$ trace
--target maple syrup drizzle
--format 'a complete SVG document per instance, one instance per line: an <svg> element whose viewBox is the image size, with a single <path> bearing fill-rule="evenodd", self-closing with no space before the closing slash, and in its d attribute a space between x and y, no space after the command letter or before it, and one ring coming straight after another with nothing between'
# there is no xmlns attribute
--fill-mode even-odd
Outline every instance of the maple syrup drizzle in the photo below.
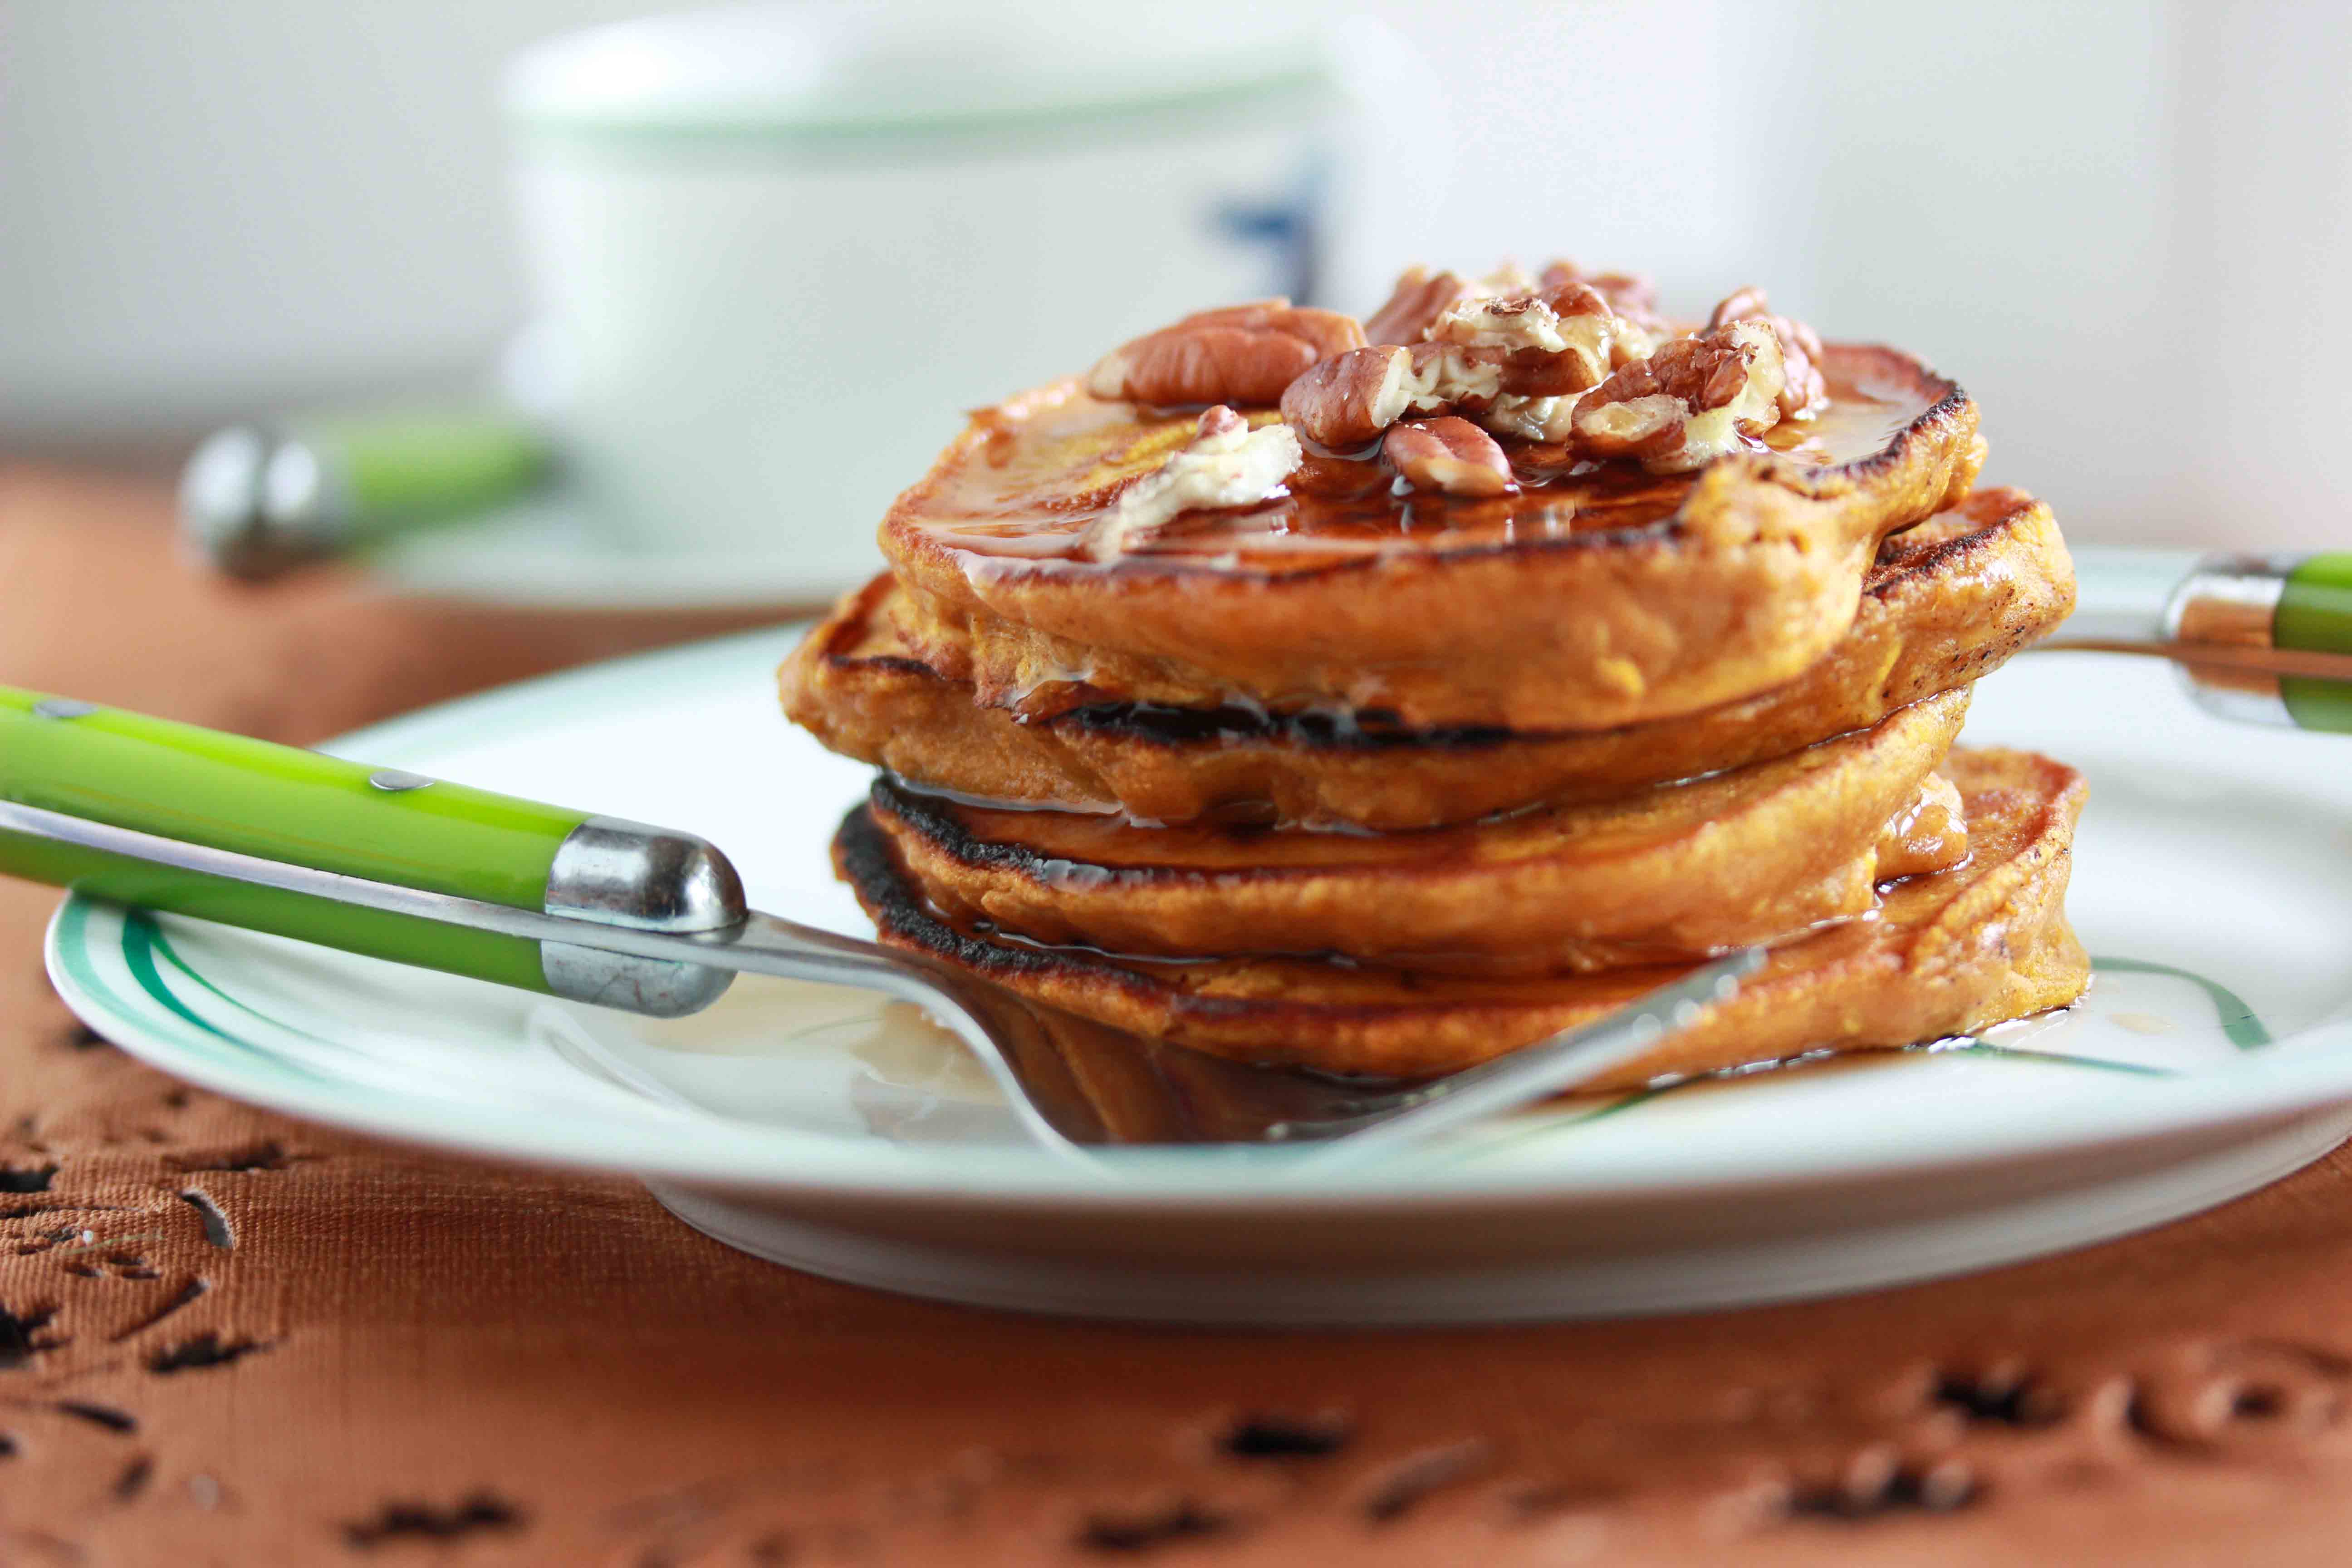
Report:
<svg viewBox="0 0 2352 1568"><path fill-rule="evenodd" d="M1691 475L1650 475L1631 463L1577 461L1559 447L1509 442L1519 493L1489 499L1447 498L1402 490L1384 465L1365 459L1378 452L1310 455L1280 499L1250 510L1197 513L1107 562L1089 556L1087 539L1129 478L1148 471L1188 437L1194 415L1099 401L1068 383L989 412L981 422L985 434L904 519L925 536L957 553L968 574L1098 574L1135 566L1278 575L1309 572L1405 552L1465 553L1595 533L1636 531L1669 522L1695 482ZM1878 454L1954 388L1892 351L1839 345L1824 360L1832 403L1816 417L1775 427L1760 446L1811 468L1851 462Z"/></svg>

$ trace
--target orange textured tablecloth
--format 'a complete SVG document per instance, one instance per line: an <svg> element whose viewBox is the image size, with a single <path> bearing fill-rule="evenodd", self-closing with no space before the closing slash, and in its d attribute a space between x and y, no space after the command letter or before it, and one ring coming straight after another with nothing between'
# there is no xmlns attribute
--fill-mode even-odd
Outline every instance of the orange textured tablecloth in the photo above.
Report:
<svg viewBox="0 0 2352 1568"><path fill-rule="evenodd" d="M1575 1564L2336 1563L2352 1555L2352 1165L2340 1154L2258 1195L2140 1237L1970 1279L1810 1305L1673 1320L1451 1331L1254 1334L1070 1323L946 1308L830 1284L740 1257L678 1226L627 1181L476 1164L359 1141L185 1089L78 1028L42 977L38 939L53 894L0 884L0 1564L531 1563L639 1568L831 1563ZM299 742L464 690L683 630L404 605L336 573L255 591L205 582L173 560L163 491L149 483L0 468L0 679Z"/></svg>

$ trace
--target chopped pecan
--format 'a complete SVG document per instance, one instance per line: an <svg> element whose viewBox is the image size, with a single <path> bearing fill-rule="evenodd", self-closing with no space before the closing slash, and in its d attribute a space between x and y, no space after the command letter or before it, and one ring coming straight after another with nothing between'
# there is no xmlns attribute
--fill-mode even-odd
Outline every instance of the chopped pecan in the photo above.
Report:
<svg viewBox="0 0 2352 1568"><path fill-rule="evenodd" d="M1131 483L1097 529L1090 547L1097 559L1112 555L1157 532L1185 511L1253 506L1284 494L1284 481L1297 468L1304 455L1297 436L1284 424L1271 424L1253 430L1245 417L1220 404L1201 415L1192 439L1155 471Z"/></svg>
<svg viewBox="0 0 2352 1568"><path fill-rule="evenodd" d="M1306 437L1329 449L1343 450L1363 446L1407 414L1438 412L1450 407L1483 408L1502 393L1503 356L1498 351L1423 342L1411 346L1367 346L1318 363L1292 383L1281 396L1283 416Z"/></svg>
<svg viewBox="0 0 2352 1568"><path fill-rule="evenodd" d="M1169 406L1222 403L1272 405L1294 379L1318 362L1364 345L1363 331L1354 318L1334 311L1291 306L1287 300L1278 299L1196 313L1128 343L1098 362L1087 375L1087 389L1094 396Z"/></svg>
<svg viewBox="0 0 2352 1568"><path fill-rule="evenodd" d="M1505 261L1493 270L1475 281L1472 286L1473 292L1488 297L1496 297L1536 292L1540 286L1538 280L1515 261Z"/></svg>
<svg viewBox="0 0 2352 1568"><path fill-rule="evenodd" d="M1337 451L1356 447L1373 438L1407 411L1412 351L1401 345L1364 347L1318 363L1296 378L1282 394L1280 406L1286 421L1307 439Z"/></svg>
<svg viewBox="0 0 2352 1568"><path fill-rule="evenodd" d="M1415 265L1400 276L1388 301L1362 322L1365 338L1371 344L1407 345L1424 341L1429 328L1445 310L1473 291L1473 285L1450 270L1433 275Z"/></svg>
<svg viewBox="0 0 2352 1568"><path fill-rule="evenodd" d="M1785 377L1780 336L1760 321L1739 321L1670 342L1647 358L1617 372L1582 399L1570 420L1579 449L1593 457L1631 457L1654 472L1687 472L1778 425Z"/></svg>
<svg viewBox="0 0 2352 1568"><path fill-rule="evenodd" d="M1612 310L1654 329L1664 325L1658 316L1655 289L1652 280L1641 275L1613 272L1586 273L1573 262L1561 258L1544 267L1538 280L1541 287L1549 289L1570 283L1582 283L1597 290L1609 303Z"/></svg>
<svg viewBox="0 0 2352 1568"><path fill-rule="evenodd" d="M1496 397L1478 416L1486 428L1498 435L1513 437L1528 442L1563 444L1572 440L1572 417L1584 395L1575 394L1534 396L1507 394Z"/></svg>
<svg viewBox="0 0 2352 1568"><path fill-rule="evenodd" d="M1546 288L1516 264L1507 262L1474 281L1449 270L1433 274L1419 265L1405 269L1393 287L1391 298L1363 323L1367 340L1370 343L1411 345L1431 339L1433 327L1448 310L1466 301L1503 300L1543 293Z"/></svg>
<svg viewBox="0 0 2352 1568"><path fill-rule="evenodd" d="M1782 416L1790 419L1807 417L1827 405L1828 399L1822 372L1822 346L1818 335L1805 323L1770 312L1764 290L1750 287L1738 289L1717 305L1707 322L1709 331L1737 321L1758 321L1769 325L1779 337L1785 368L1785 382L1778 401Z"/></svg>
<svg viewBox="0 0 2352 1568"><path fill-rule="evenodd" d="M1517 489L1508 459L1491 436L1467 421L1452 416L1396 425L1389 429L1382 442L1382 454L1413 489L1455 495L1488 497L1507 493Z"/></svg>
<svg viewBox="0 0 2352 1568"><path fill-rule="evenodd" d="M1497 352L1504 356L1503 391L1524 396L1551 396L1590 389L1610 374L1621 323L1602 296L1584 284L1569 283L1540 292L1464 299L1449 308L1427 329L1430 341Z"/></svg>

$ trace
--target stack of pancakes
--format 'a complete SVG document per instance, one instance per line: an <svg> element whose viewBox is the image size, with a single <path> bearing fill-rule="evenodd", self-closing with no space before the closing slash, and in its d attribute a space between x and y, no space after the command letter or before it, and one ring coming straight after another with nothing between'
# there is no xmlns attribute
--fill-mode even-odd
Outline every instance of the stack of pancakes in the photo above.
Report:
<svg viewBox="0 0 2352 1568"><path fill-rule="evenodd" d="M1953 750L1974 681L2055 626L2073 607L2072 566L2047 509L2018 490L1977 489L1976 408L1956 385L1891 349L1829 344L1775 317L1791 364L1821 374L1803 413L1722 437L1723 450L1630 456L1478 390L1500 383L1423 376L1420 426L1508 470L1419 463L1391 437L1340 448L1284 388L1339 375L1363 329L1341 316L1290 331L1308 344L1276 371L1222 341L1182 342L1185 396L1146 399L1102 368L983 409L881 527L892 570L844 600L783 667L784 706L828 746L886 770L836 837L835 863L888 942L955 963L1094 1023L1242 1060L1406 1078L1455 1070L1602 1014L1726 948L1764 942L1773 955L1745 987L1611 1082L1952 1036L2073 1001L2089 975L2062 909L2081 781L2060 763L2017 751ZM1613 355L1566 403L1668 387L1672 342L1754 368L1757 336L1669 327L1626 306ZM1144 508L1190 461L1215 477L1205 505ZM1279 471L1269 494L1233 493L1243 437ZM1430 327L1388 324L1370 342L1434 342Z"/></svg>

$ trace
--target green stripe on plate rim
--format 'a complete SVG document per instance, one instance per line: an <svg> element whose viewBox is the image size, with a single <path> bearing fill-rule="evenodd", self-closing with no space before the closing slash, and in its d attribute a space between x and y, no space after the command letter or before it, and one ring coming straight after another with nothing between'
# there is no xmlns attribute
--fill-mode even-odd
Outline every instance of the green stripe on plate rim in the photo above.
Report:
<svg viewBox="0 0 2352 1568"><path fill-rule="evenodd" d="M316 1036L287 1025L232 997L194 970L168 943L152 912L120 909L121 935L119 951L126 970L139 988L139 997L128 997L95 967L88 929L89 914L97 902L77 894L67 898L58 913L58 959L83 990L106 999L116 1012L133 1016L147 1010L139 1002L150 1003L194 1031L186 1043L220 1060L241 1057L267 1064L270 1068L324 1084L341 1086L345 1080L316 1071L259 1043L219 1027L187 1005L167 984L154 958L159 949L171 964L208 991L257 1019L301 1037L318 1039ZM213 1042L231 1048L223 1052Z"/></svg>
<svg viewBox="0 0 2352 1568"><path fill-rule="evenodd" d="M2224 1036L2242 1051L2256 1049L2274 1043L2274 1037L2252 1007L2232 990L2207 977L2181 968L2155 962L2113 957L2095 957L2092 960L2095 970L2162 974L2188 981L2202 989L2214 1004Z"/></svg>
<svg viewBox="0 0 2352 1568"><path fill-rule="evenodd" d="M333 1043L256 1007L207 978L179 952L151 911L122 909L121 957L146 1000L197 1031L197 1043L217 1041L237 1053L319 1083L341 1084L343 1080L314 1070L257 1042L222 1029L188 1006L164 982L156 956L224 1004L297 1037L320 1044ZM2206 976L2162 963L2110 956L2093 959L2095 970L2163 974L2194 984L2212 1000L2223 1035L2242 1051L2274 1044L2273 1035L2238 993ZM1706 1075L1623 1094L1598 1107L1580 1107L1567 1112L1523 1114L1524 1124L1461 1154L1474 1160L1518 1144L1530 1136L1549 1134L1617 1116L1693 1085L1715 1081L1722 1075ZM2178 1078L2175 1070L2109 1059L2007 1047L1969 1034L1909 1049L2079 1068L2147 1078ZM74 894L66 900L58 914L60 959L85 990L110 1000L121 1012L137 1012L92 964L87 923L93 901Z"/></svg>

